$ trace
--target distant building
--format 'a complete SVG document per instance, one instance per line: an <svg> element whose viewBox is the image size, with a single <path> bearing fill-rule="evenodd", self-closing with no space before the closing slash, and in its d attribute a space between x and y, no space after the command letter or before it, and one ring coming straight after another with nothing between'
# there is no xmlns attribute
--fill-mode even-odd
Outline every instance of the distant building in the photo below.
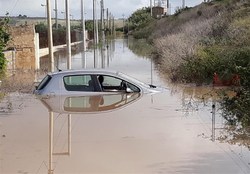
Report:
<svg viewBox="0 0 250 174"><path fill-rule="evenodd" d="M152 9L152 13L153 17L158 18L163 16L164 14L164 8L159 6L154 7Z"/></svg>

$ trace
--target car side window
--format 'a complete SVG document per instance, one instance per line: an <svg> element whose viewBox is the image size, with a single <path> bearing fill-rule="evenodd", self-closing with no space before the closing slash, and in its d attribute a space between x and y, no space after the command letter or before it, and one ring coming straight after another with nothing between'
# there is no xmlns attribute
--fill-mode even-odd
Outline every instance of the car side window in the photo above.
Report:
<svg viewBox="0 0 250 174"><path fill-rule="evenodd" d="M139 92L140 90L139 88L134 85L123 80L112 76L108 76L102 75L101 78L102 76L101 81L103 82L100 82L102 87L103 91L111 91L109 92L116 91L126 91L126 89L127 87L131 89L131 90L135 92ZM97 78L100 79L100 76Z"/></svg>
<svg viewBox="0 0 250 174"><path fill-rule="evenodd" d="M107 87L110 86L119 86L121 84L122 80L114 77L108 76L104 76L103 83L103 85Z"/></svg>
<svg viewBox="0 0 250 174"><path fill-rule="evenodd" d="M63 78L65 89L69 91L95 91L94 83L91 78L91 75L72 75L70 76L66 76Z"/></svg>

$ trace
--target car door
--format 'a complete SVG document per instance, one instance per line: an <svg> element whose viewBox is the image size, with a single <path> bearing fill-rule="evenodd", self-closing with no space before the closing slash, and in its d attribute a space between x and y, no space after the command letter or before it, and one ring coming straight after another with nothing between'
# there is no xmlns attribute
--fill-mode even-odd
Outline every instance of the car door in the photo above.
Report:
<svg viewBox="0 0 250 174"><path fill-rule="evenodd" d="M98 92L101 92L100 89L96 83L95 76L90 74L78 74L76 75L67 75L63 77L64 89L65 93L67 94L71 94L88 95L93 95Z"/></svg>

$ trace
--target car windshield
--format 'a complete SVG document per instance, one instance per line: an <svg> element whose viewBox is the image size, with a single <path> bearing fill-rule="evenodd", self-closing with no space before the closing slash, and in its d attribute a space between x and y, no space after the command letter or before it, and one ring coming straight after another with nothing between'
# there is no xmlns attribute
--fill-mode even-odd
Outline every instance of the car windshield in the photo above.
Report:
<svg viewBox="0 0 250 174"><path fill-rule="evenodd" d="M149 85L144 83L138 80L123 73L120 72L117 74L124 78L136 84L138 84L146 88L149 88L151 86Z"/></svg>

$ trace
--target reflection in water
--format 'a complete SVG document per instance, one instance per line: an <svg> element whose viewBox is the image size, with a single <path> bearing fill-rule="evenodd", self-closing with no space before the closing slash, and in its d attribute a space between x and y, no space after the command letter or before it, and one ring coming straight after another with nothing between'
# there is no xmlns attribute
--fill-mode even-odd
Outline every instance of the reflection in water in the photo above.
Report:
<svg viewBox="0 0 250 174"><path fill-rule="evenodd" d="M135 101L140 98L141 93L121 93L117 94L108 94L89 96L56 96L49 98L41 99L41 102L46 106L49 111L59 113L75 114L78 113L82 114L85 113L94 113L112 111L122 108Z"/></svg>
<svg viewBox="0 0 250 174"><path fill-rule="evenodd" d="M133 53L142 57L144 57L146 58L150 57L153 51L153 46L149 44L148 43L145 39L139 39L139 40L137 39L129 38L127 43L129 48L133 51Z"/></svg>
<svg viewBox="0 0 250 174"><path fill-rule="evenodd" d="M53 156L63 155L67 155L67 156L71 154L71 129L72 131L71 122L71 114L82 113L80 114L97 113L101 113L104 111L112 111L123 108L125 106L135 101L140 98L141 93L123 93L119 94L113 94L109 95L107 94L103 95L89 96L79 96L81 97L75 96L60 96L54 97L47 99L41 99L41 102L45 105L48 110L49 120L49 157L48 174L53 174L54 172L53 160ZM66 112L68 119L68 130L68 136L67 140L68 148L66 152L59 152L55 153L54 150L54 113L65 114Z"/></svg>
<svg viewBox="0 0 250 174"><path fill-rule="evenodd" d="M234 124L232 124L231 119L224 119L229 116L225 115L224 107L220 106L222 101L224 103L221 93L225 94L229 98L233 98L236 93L229 88L221 88L199 87L187 87L182 89L182 109L178 111L183 111L186 117L190 115L194 112L198 112L204 108L211 108L211 114L210 118L211 124L211 140L213 141L226 142L232 145L237 145L244 146L250 149L250 127L245 127L241 125L242 120L237 120L237 117L233 117L234 119ZM200 116L203 121L205 119Z"/></svg>

